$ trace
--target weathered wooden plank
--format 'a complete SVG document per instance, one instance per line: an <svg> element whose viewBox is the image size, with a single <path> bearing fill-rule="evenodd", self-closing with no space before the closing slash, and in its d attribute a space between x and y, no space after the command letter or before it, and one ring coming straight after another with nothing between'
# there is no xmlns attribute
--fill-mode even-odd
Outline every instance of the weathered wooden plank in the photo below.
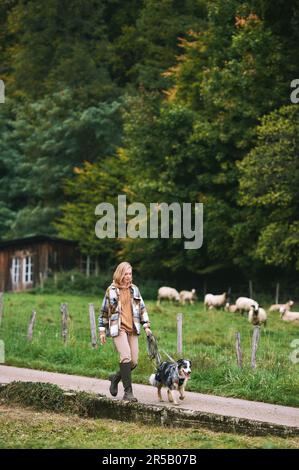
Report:
<svg viewBox="0 0 299 470"><path fill-rule="evenodd" d="M4 296L2 292L0 292L0 325L1 327L3 317L4 309Z"/></svg>
<svg viewBox="0 0 299 470"><path fill-rule="evenodd" d="M182 335L182 329L183 315L182 313L178 313L177 316L177 351L178 355L182 355L183 348Z"/></svg>
<svg viewBox="0 0 299 470"><path fill-rule="evenodd" d="M242 357L241 342L240 333L238 332L237 331L235 336L236 338L236 349L237 359L237 363L240 368L242 368Z"/></svg>
<svg viewBox="0 0 299 470"><path fill-rule="evenodd" d="M253 331L252 340L252 347L251 362L251 366L252 368L256 368L256 354L259 340L260 336L260 328L259 326L255 326Z"/></svg>
<svg viewBox="0 0 299 470"><path fill-rule="evenodd" d="M66 344L68 337L68 308L66 303L62 303L61 305L62 323L62 337L64 344Z"/></svg>
<svg viewBox="0 0 299 470"><path fill-rule="evenodd" d="M97 348L97 341L96 326L95 313L94 304L90 303L89 306L89 314L91 333L91 338L92 346L93 348Z"/></svg>
<svg viewBox="0 0 299 470"><path fill-rule="evenodd" d="M281 284L277 283L276 288L275 303L278 304L279 302L279 291L280 285Z"/></svg>
<svg viewBox="0 0 299 470"><path fill-rule="evenodd" d="M35 323L36 317L36 311L33 311L31 316L28 328L27 339L28 341L32 341L33 335L33 331Z"/></svg>

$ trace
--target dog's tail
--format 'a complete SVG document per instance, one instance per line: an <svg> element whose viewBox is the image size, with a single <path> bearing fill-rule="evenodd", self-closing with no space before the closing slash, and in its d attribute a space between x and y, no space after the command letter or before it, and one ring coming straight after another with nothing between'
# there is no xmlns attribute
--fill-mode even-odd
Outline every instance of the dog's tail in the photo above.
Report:
<svg viewBox="0 0 299 470"><path fill-rule="evenodd" d="M158 381L156 379L156 374L151 374L151 376L149 378L149 382L152 386L156 386L158 385Z"/></svg>

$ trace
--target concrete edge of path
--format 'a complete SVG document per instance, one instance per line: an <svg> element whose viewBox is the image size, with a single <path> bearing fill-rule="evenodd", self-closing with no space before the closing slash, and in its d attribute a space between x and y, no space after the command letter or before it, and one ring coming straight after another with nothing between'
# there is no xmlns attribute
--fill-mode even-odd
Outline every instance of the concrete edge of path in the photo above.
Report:
<svg viewBox="0 0 299 470"><path fill-rule="evenodd" d="M162 426L172 428L178 427L199 429L204 428L219 432L229 432L257 436L273 435L281 437L299 436L299 427L295 427L270 423L248 419L194 410L171 407L166 407L141 403L132 403L121 400L113 399L93 393L85 393L85 397L88 396L88 404L87 416L93 418L99 418L114 419L122 421L139 422L144 424ZM75 413L77 412L78 401L80 402L82 392L71 390L66 391L59 387L68 410ZM30 391L34 393L34 387L40 387L42 382L20 382L16 381L17 384L22 384L22 387L30 387ZM9 403L10 398L9 393L9 384L0 384L0 392L7 391L5 402ZM47 403L47 411L51 408L51 404ZM72 403L76 403L76 407L72 408ZM43 408L41 401L39 409ZM34 400L36 406L36 396ZM54 404L53 405L53 411L55 411Z"/></svg>

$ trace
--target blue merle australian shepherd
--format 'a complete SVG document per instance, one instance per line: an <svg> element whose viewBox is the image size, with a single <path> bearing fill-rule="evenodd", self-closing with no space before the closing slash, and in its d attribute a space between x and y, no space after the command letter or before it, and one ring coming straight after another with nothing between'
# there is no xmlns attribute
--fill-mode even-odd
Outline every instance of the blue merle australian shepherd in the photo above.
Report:
<svg viewBox="0 0 299 470"><path fill-rule="evenodd" d="M157 387L159 401L163 401L162 399L161 390L163 386L167 387L168 401L178 406L178 403L171 392L175 389L179 391L179 397L182 401L185 397L184 392L186 384L190 377L191 371L191 360L180 359L175 363L165 361L160 364L157 369L155 374L152 374L149 379L150 384Z"/></svg>

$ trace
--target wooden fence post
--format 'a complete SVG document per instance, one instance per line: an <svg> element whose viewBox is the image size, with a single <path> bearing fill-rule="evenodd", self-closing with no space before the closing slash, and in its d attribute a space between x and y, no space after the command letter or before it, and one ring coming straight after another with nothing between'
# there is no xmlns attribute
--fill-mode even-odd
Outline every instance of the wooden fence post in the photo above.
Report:
<svg viewBox="0 0 299 470"><path fill-rule="evenodd" d="M260 336L260 328L259 326L255 326L253 331L252 340L252 347L251 362L251 366L252 368L256 368L256 354L259 340Z"/></svg>
<svg viewBox="0 0 299 470"><path fill-rule="evenodd" d="M33 330L35 322L36 316L36 311L32 311L31 319L30 320L28 329L27 338L28 341L32 341L33 334Z"/></svg>
<svg viewBox="0 0 299 470"><path fill-rule="evenodd" d="M0 340L0 364L5 364L5 344L3 340Z"/></svg>
<svg viewBox="0 0 299 470"><path fill-rule="evenodd" d="M231 287L228 287L226 300L231 304L232 303L231 298L231 291L232 291Z"/></svg>
<svg viewBox="0 0 299 470"><path fill-rule="evenodd" d="M242 356L241 343L240 334L238 331L235 336L236 338L236 347L237 359L237 363L240 368L242 368Z"/></svg>
<svg viewBox="0 0 299 470"><path fill-rule="evenodd" d="M96 259L95 264L95 276L98 276L99 274L99 263L98 259Z"/></svg>
<svg viewBox="0 0 299 470"><path fill-rule="evenodd" d="M276 288L275 303L278 304L279 302L279 287L280 287L279 283L276 284Z"/></svg>
<svg viewBox="0 0 299 470"><path fill-rule="evenodd" d="M66 344L68 333L68 311L66 302L61 304L62 323L62 336L64 344Z"/></svg>
<svg viewBox="0 0 299 470"><path fill-rule="evenodd" d="M183 346L182 343L182 327L183 315L182 313L178 313L177 316L177 351L178 355L182 355Z"/></svg>
<svg viewBox="0 0 299 470"><path fill-rule="evenodd" d="M253 289L252 282L253 281L249 280L249 297L252 298L253 298Z"/></svg>
<svg viewBox="0 0 299 470"><path fill-rule="evenodd" d="M90 266L91 262L90 255L87 255L86 264L86 277L90 277Z"/></svg>
<svg viewBox="0 0 299 470"><path fill-rule="evenodd" d="M4 297L2 291L0 294L0 327L2 323L3 314L4 306Z"/></svg>
<svg viewBox="0 0 299 470"><path fill-rule="evenodd" d="M41 272L39 272L40 286L42 290L44 287L44 280L43 273Z"/></svg>
<svg viewBox="0 0 299 470"><path fill-rule="evenodd" d="M92 347L95 348L97 347L97 342L96 325L95 314L94 305L91 303L89 303L89 313L90 323L91 333Z"/></svg>

